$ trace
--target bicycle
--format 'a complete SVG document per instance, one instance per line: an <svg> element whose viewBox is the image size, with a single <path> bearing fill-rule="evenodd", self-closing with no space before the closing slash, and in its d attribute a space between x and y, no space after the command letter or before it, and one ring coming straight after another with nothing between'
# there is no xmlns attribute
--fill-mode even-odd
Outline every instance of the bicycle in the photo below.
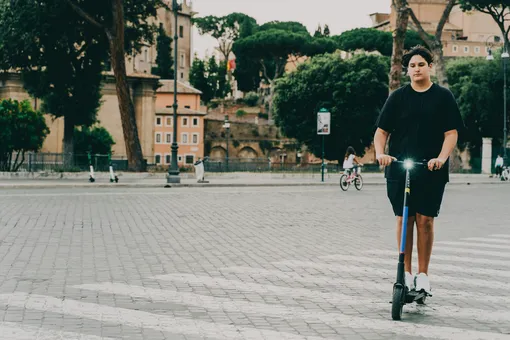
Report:
<svg viewBox="0 0 510 340"><path fill-rule="evenodd" d="M351 184L352 184L353 182L355 187L358 191L362 189L363 185L363 180L361 174L361 164L356 167L358 168L350 169L345 169L344 173L341 175L340 180L340 186L343 191L347 191Z"/></svg>

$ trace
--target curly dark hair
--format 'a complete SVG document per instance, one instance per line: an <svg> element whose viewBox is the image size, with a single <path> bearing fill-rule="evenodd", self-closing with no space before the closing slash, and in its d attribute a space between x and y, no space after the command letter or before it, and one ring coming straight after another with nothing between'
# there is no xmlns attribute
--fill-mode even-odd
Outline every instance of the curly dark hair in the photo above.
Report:
<svg viewBox="0 0 510 340"><path fill-rule="evenodd" d="M427 62L430 65L433 61L433 54L426 48L420 45L417 45L410 50L405 52L402 59L402 64L406 69L408 66L410 61L413 56L418 55L422 56Z"/></svg>

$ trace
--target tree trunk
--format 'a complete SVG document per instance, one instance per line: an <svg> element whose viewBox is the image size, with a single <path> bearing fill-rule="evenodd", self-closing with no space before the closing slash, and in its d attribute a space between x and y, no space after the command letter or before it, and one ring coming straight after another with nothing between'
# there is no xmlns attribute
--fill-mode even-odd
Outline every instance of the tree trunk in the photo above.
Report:
<svg viewBox="0 0 510 340"><path fill-rule="evenodd" d="M407 4L405 0L394 0L394 6L397 14L396 23L396 27L393 33L393 47L392 51L389 87L390 93L397 89L401 86L402 64L402 59L406 34L409 18L409 14L407 8Z"/></svg>
<svg viewBox="0 0 510 340"><path fill-rule="evenodd" d="M65 170L74 165L74 154L74 122L65 116L64 121L64 125L63 148L63 163Z"/></svg>
<svg viewBox="0 0 510 340"><path fill-rule="evenodd" d="M271 82L270 80L270 92L268 100L269 107L268 112L268 120L269 124L272 124L273 122L273 111L272 113L273 107L273 100L275 89L274 90L275 85L275 81L274 78Z"/></svg>
<svg viewBox="0 0 510 340"><path fill-rule="evenodd" d="M132 171L145 171L145 166L141 147L138 134L134 106L130 94L126 71L124 43L124 23L123 0L112 0L113 30L107 32L110 47L111 61L114 74L116 81L116 87L120 113L128 161L128 168Z"/></svg>
<svg viewBox="0 0 510 340"><path fill-rule="evenodd" d="M439 85L449 88L446 72L445 62L444 60L442 44L441 43L436 41L434 47L432 51L434 55L435 63L435 67L436 75Z"/></svg>

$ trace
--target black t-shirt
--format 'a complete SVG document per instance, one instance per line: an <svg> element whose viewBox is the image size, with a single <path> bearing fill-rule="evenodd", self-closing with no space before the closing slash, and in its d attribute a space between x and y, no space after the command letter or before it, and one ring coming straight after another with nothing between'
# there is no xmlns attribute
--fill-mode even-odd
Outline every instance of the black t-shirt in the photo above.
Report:
<svg viewBox="0 0 510 340"><path fill-rule="evenodd" d="M377 121L377 127L389 133L389 155L394 156L399 160L410 159L417 161L426 161L438 157L442 149L445 131L455 130L459 131L463 128L463 123L457 103L453 95L449 89L433 84L426 92L416 92L411 85L406 85L391 93L384 106ZM442 169L434 171L418 167L411 171L412 178L449 182L449 162L447 161ZM406 175L401 163L393 163L385 169L385 178L390 179L400 179Z"/></svg>

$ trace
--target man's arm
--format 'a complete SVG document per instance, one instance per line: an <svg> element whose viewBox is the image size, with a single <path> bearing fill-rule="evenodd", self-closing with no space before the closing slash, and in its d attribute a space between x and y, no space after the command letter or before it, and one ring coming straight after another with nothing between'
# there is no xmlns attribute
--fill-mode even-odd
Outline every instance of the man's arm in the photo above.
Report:
<svg viewBox="0 0 510 340"><path fill-rule="evenodd" d="M380 165L385 166L389 165L393 160L397 160L395 158L385 154L384 151L389 134L390 133L380 128L377 128L377 129L374 136L374 145L376 153L376 158Z"/></svg>
<svg viewBox="0 0 510 340"><path fill-rule="evenodd" d="M438 157L430 160L428 163L429 170L441 169L449 157L451 153L455 147L457 143L458 137L458 133L456 129L452 130L444 132L444 140L441 151Z"/></svg>

